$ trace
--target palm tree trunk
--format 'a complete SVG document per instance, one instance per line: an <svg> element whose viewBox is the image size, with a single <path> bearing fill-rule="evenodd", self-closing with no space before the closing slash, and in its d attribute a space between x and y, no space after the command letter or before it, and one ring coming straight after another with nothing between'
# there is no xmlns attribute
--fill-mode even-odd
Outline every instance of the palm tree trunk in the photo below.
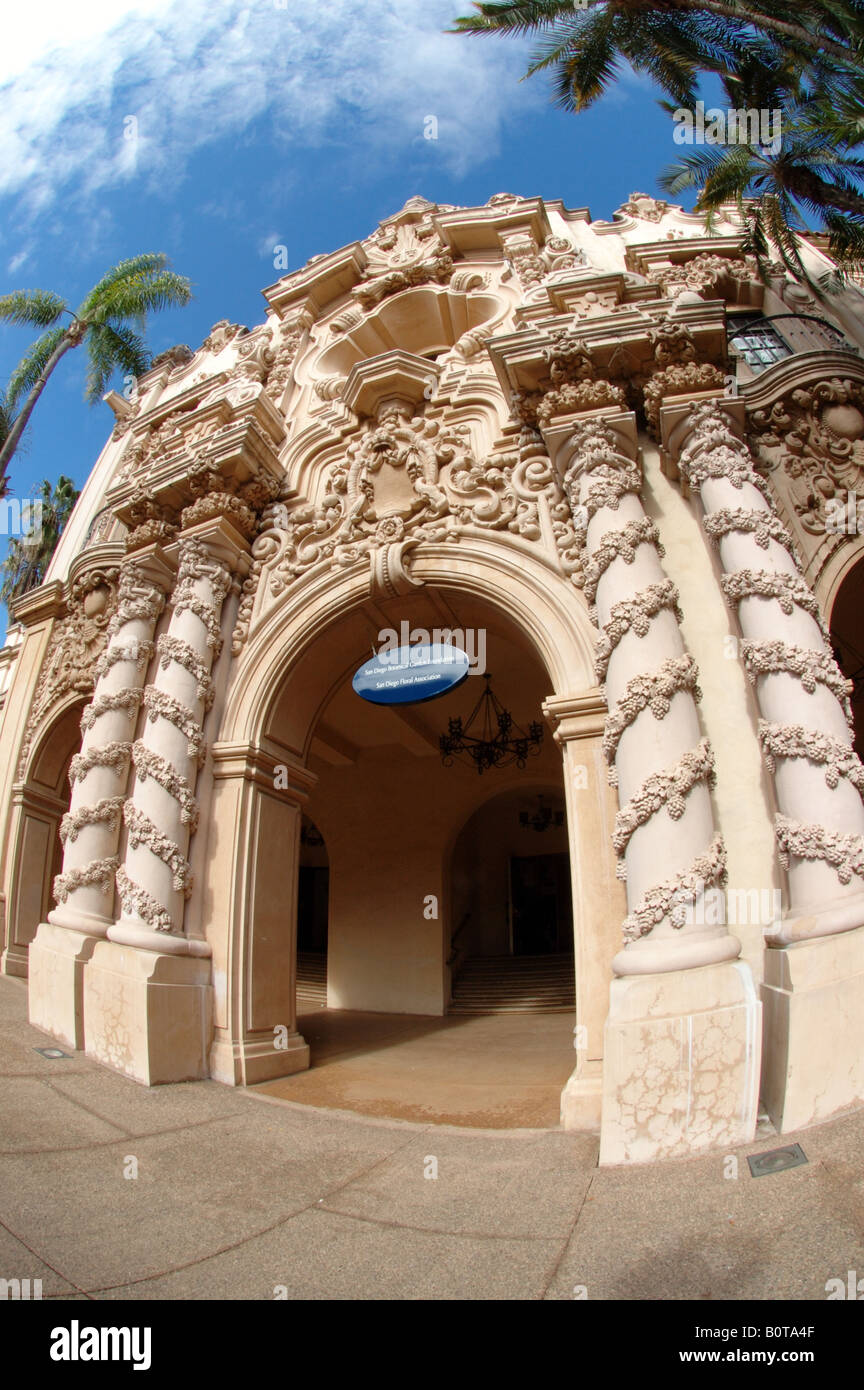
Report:
<svg viewBox="0 0 864 1390"><path fill-rule="evenodd" d="M0 488L4 485L8 466L16 450L34 408L51 374L63 355L81 341L80 335L68 331L49 358L42 372L34 384L22 409L14 421L0 452Z"/></svg>

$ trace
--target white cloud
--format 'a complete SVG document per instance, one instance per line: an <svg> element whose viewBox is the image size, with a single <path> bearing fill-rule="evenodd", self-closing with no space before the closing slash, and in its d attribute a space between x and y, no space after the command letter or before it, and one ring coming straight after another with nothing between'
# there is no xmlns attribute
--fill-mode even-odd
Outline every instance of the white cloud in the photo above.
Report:
<svg viewBox="0 0 864 1390"><path fill-rule="evenodd" d="M45 0L38 6L16 5L10 28L4 20L4 48L0 62L0 168L0 195L15 196L19 206L34 214L75 196L93 204L100 191L141 177L164 188L182 177L190 156L211 141L231 135L240 139L251 122L270 117L278 140L286 146L338 144L359 163L402 149L407 157L425 145L452 175L498 150L507 121L549 100L542 79L519 86L527 52L520 44L444 34L453 17L468 10L467 0L332 0L325 7L302 0L259 0L242 6L237 0L78 0ZM424 117L437 116L438 140L422 140Z"/></svg>

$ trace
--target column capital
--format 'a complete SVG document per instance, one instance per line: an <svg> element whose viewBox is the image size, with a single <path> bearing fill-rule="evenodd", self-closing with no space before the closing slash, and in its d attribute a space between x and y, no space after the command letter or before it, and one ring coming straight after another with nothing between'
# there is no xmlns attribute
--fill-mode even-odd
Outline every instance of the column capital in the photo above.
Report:
<svg viewBox="0 0 864 1390"><path fill-rule="evenodd" d="M287 799L303 805L318 783L318 777L296 760L296 756L286 750L243 742L222 742L212 745L211 752L214 781L238 778L252 782L265 790L279 790Z"/></svg>
<svg viewBox="0 0 864 1390"><path fill-rule="evenodd" d="M741 398L725 396L719 391L694 393L686 399L680 399L661 407L659 414L659 435L664 472L675 481L680 480L679 460L682 451L690 441L693 428L692 414L696 406L709 401L727 417L734 432L743 438L747 422L745 401Z"/></svg>
<svg viewBox="0 0 864 1390"><path fill-rule="evenodd" d="M176 573L176 560L156 541L138 550L132 551L124 559L121 565L121 575L124 570L128 574L135 570L139 571L143 578L164 593L169 593L173 585Z"/></svg>
<svg viewBox="0 0 864 1390"><path fill-rule="evenodd" d="M603 734L608 710L605 698L598 687L578 695L566 695L552 696L543 701L542 710L553 731L553 737L560 747L573 740L596 737Z"/></svg>
<svg viewBox="0 0 864 1390"><path fill-rule="evenodd" d="M220 562L231 574L238 573L242 578L246 575L251 564L250 545L228 518L221 516L208 519L185 529L179 533L171 551L179 557L186 542L196 540L202 544L215 561Z"/></svg>

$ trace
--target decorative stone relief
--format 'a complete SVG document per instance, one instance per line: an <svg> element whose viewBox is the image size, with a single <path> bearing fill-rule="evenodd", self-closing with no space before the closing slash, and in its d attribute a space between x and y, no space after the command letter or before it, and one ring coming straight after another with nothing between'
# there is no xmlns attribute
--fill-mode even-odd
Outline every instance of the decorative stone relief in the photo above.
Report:
<svg viewBox="0 0 864 1390"><path fill-rule="evenodd" d="M92 861L80 868L72 868L55 876L53 887L53 896L58 903L64 903L76 888L97 886L104 895L113 894L115 872L117 871L119 862L116 856L109 856L102 859Z"/></svg>
<svg viewBox="0 0 864 1390"><path fill-rule="evenodd" d="M648 271L647 278L650 283L659 285L664 295L673 297L685 291L693 291L707 297L715 295L724 278L747 282L758 282L758 274L754 257L725 257L709 253L702 253L685 262L667 266L656 267Z"/></svg>
<svg viewBox="0 0 864 1390"><path fill-rule="evenodd" d="M791 855L801 859L824 860L835 868L840 882L845 885L850 884L854 876L864 879L864 843L860 835L839 833L818 824L802 824L779 814L775 820L775 829L782 864L788 868Z"/></svg>
<svg viewBox="0 0 864 1390"><path fill-rule="evenodd" d="M605 406L612 410L625 407L625 394L622 388L597 375L597 370L588 347L577 335L565 328L551 334L549 346L544 350L544 357L548 365L551 388L534 392L514 392L512 398L512 407L516 416L526 424L544 427L557 415L581 412Z"/></svg>
<svg viewBox="0 0 864 1390"><path fill-rule="evenodd" d="M683 755L672 770L651 775L643 784L636 796L617 814L612 843L619 856L623 856L634 832L660 810L664 808L672 820L680 819L686 808L686 795L701 780L713 787L716 781L714 754L707 739L703 739L696 747ZM617 877L626 882L626 870L622 857L617 868Z"/></svg>
<svg viewBox="0 0 864 1390"><path fill-rule="evenodd" d="M398 219L381 225L369 240L363 244L368 263L361 284L352 290L352 297L361 311L368 311L391 295L419 285L448 282L453 272L452 259L429 215L410 214L407 219L403 210Z"/></svg>
<svg viewBox="0 0 864 1390"><path fill-rule="evenodd" d="M806 534L820 540L827 535L828 503L837 500L845 513L848 493L864 493L864 388L859 383L835 377L820 381L811 387L794 390L767 410L754 410L750 417L752 446L761 472L767 475L778 498ZM848 538L843 534L837 534L835 548Z"/></svg>
<svg viewBox="0 0 864 1390"><path fill-rule="evenodd" d="M864 796L864 767L851 745L842 743L832 736L798 724L781 724L759 720L759 736L763 746L766 765L772 774L776 769L776 760L780 758L804 758L824 768L826 785L832 789L838 786L841 778L846 778Z"/></svg>
<svg viewBox="0 0 864 1390"><path fill-rule="evenodd" d="M615 217L631 217L654 224L661 222L671 205L665 200L656 199L650 195L639 192L633 192L625 203L616 210Z"/></svg>
<svg viewBox="0 0 864 1390"><path fill-rule="evenodd" d="M679 928L685 926L688 906L694 904L707 888L724 884L727 877L725 844L718 834L712 841L707 851L697 857L690 869L681 873L648 891L640 905L624 919L622 931L625 941L634 941L648 934L667 916Z"/></svg>
<svg viewBox="0 0 864 1390"><path fill-rule="evenodd" d="M56 623L44 658L24 734L17 772L19 779L24 777L35 732L50 709L71 692L85 693L93 689L98 673L98 663L108 641L111 619L116 602L119 567L91 569L74 581L70 591L67 615Z"/></svg>
<svg viewBox="0 0 864 1390"><path fill-rule="evenodd" d="M649 709L656 719L663 719L668 713L674 696L680 692L687 692L697 701L702 698L698 683L698 667L690 655L666 659L657 670L635 677L628 683L624 694L608 717L602 743L604 753L610 765L610 783L617 785L617 777L614 762L617 749L623 734L644 710Z"/></svg>

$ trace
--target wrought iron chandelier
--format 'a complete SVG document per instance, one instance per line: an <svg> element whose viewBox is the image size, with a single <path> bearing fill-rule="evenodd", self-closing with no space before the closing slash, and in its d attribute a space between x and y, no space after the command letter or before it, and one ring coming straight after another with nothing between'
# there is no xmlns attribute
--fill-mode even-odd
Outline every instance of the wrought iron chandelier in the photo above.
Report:
<svg viewBox="0 0 864 1390"><path fill-rule="evenodd" d="M532 812L526 811L520 811L519 816L520 825L525 828L530 828L539 833L544 832L553 827L559 828L563 825L564 815L563 810L555 810L549 805L545 803L542 794L538 794L538 808Z"/></svg>
<svg viewBox="0 0 864 1390"><path fill-rule="evenodd" d="M487 673L483 676L486 683L482 694L464 725L461 717L450 718L448 732L439 737L443 765L451 767L457 758L476 767L479 775L489 768L497 767L501 768L514 764L522 769L528 757L539 753L544 733L542 725L535 721L530 724L527 732L515 724L509 711L505 710L491 689L491 675Z"/></svg>

